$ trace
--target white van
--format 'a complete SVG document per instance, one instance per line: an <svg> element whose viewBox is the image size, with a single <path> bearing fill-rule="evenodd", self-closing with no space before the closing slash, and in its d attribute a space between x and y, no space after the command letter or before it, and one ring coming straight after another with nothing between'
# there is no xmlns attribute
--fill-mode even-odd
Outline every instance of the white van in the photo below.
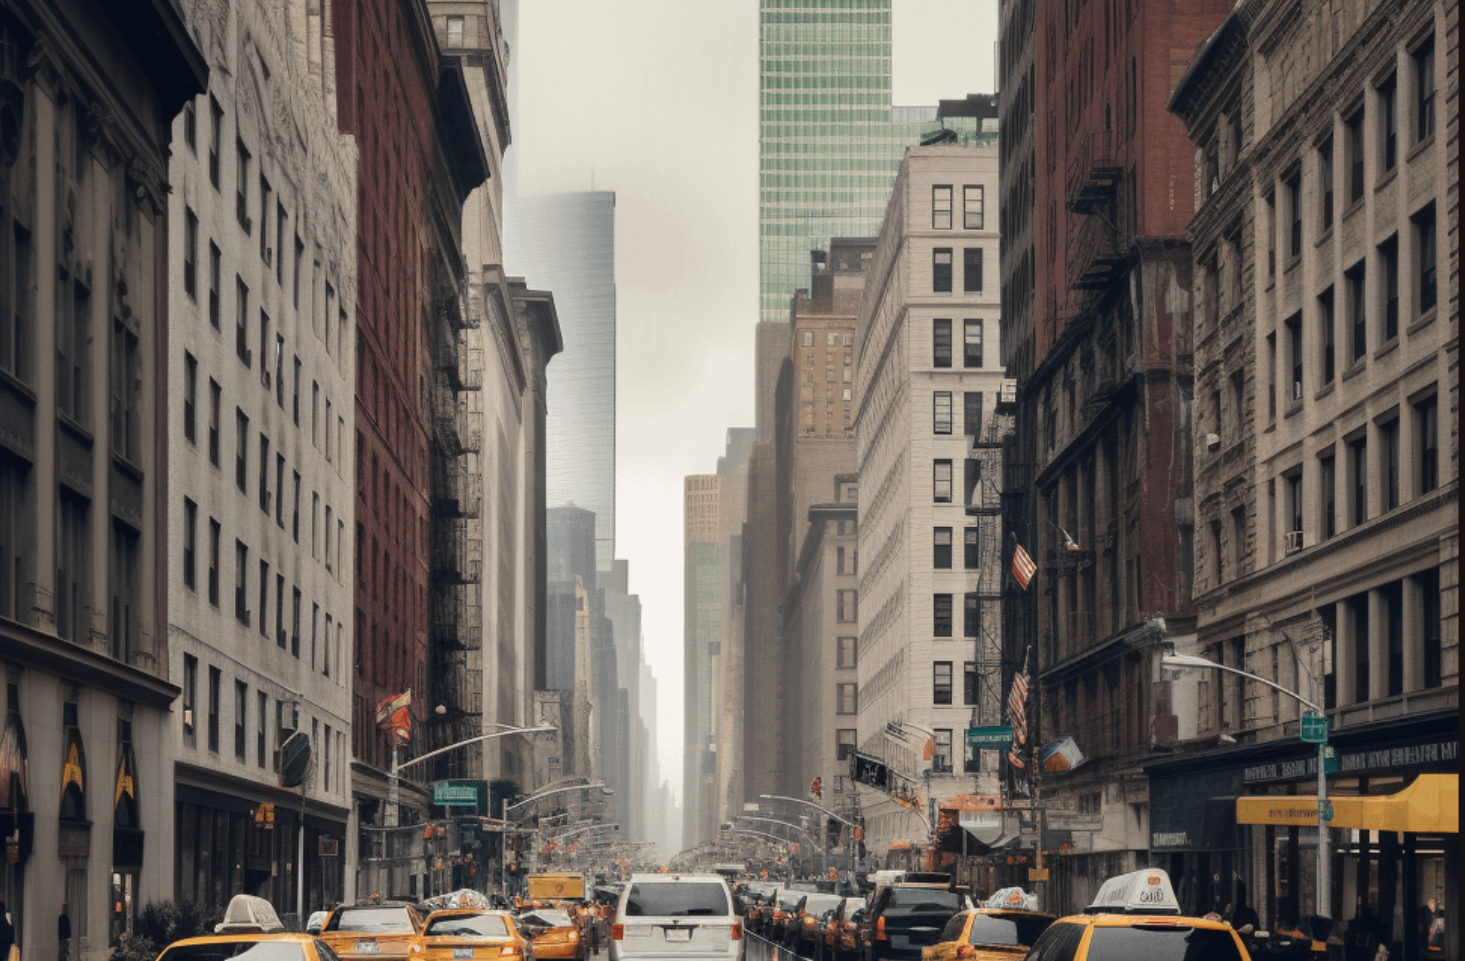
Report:
<svg viewBox="0 0 1465 961"><path fill-rule="evenodd" d="M712 961L738 961L742 956L743 939L742 919L736 912L731 891L724 879L716 874L634 874L622 891L612 927L611 961L634 961L670 957L708 959Z"/></svg>

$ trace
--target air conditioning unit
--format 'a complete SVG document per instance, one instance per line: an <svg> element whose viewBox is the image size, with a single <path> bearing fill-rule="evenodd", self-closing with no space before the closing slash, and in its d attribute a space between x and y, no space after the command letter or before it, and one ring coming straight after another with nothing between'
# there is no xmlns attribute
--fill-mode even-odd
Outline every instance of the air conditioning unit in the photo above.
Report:
<svg viewBox="0 0 1465 961"><path fill-rule="evenodd" d="M1205 434L1205 443L1207 450L1214 452L1219 449L1221 441L1218 433L1211 432Z"/></svg>
<svg viewBox="0 0 1465 961"><path fill-rule="evenodd" d="M1304 545L1304 538L1302 530L1293 530L1285 532L1285 553L1289 555L1303 549Z"/></svg>
<svg viewBox="0 0 1465 961"><path fill-rule="evenodd" d="M194 725L194 710L191 708L185 708L183 712L183 722L185 727L192 728Z"/></svg>
<svg viewBox="0 0 1465 961"><path fill-rule="evenodd" d="M1301 380L1292 382L1292 400L1301 400L1303 395L1303 386Z"/></svg>

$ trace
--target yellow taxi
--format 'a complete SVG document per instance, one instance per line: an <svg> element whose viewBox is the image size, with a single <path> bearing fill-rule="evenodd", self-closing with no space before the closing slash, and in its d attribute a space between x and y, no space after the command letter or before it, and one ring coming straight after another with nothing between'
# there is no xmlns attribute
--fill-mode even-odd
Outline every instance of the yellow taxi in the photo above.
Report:
<svg viewBox="0 0 1465 961"><path fill-rule="evenodd" d="M251 961L337 961L330 949L312 935L286 932L272 906L264 899L240 894L232 899L226 910L224 920L216 926L214 935L183 939L168 946L159 956L158 961L230 961L243 957Z"/></svg>
<svg viewBox="0 0 1465 961"><path fill-rule="evenodd" d="M959 912L948 922L937 943L922 948L922 961L1010 961L1025 956L1042 934L1055 920L1054 915L1035 911L1036 898L1017 888L1000 890L978 908Z"/></svg>
<svg viewBox="0 0 1465 961"><path fill-rule="evenodd" d="M1238 933L1224 921L1182 915L1166 871L1151 868L1108 879L1083 914L1057 919L1038 939L1028 957L1047 961L1251 961Z"/></svg>
<svg viewBox="0 0 1465 961"><path fill-rule="evenodd" d="M501 911L486 911L468 908L438 910L427 916L420 936L410 949L412 956L427 961L491 961L495 959L525 959L532 956L528 940L519 930L509 914Z"/></svg>
<svg viewBox="0 0 1465 961"><path fill-rule="evenodd" d="M423 918L411 903L373 900L367 902L337 906L327 917L319 937L344 961L374 961L378 959L400 959L408 957L423 927Z"/></svg>
<svg viewBox="0 0 1465 961"><path fill-rule="evenodd" d="M532 952L536 961L544 959L558 959L570 961L584 957L585 953L579 929L567 911L555 908L541 908L521 914L519 919L522 926L532 937Z"/></svg>

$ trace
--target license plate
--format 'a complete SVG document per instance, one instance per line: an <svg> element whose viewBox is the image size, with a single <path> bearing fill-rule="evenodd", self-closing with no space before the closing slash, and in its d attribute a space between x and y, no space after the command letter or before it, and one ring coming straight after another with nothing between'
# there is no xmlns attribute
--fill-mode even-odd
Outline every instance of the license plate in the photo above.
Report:
<svg viewBox="0 0 1465 961"><path fill-rule="evenodd" d="M692 933L691 929L671 928L669 929L664 929L665 941L670 942L690 942Z"/></svg>
<svg viewBox="0 0 1465 961"><path fill-rule="evenodd" d="M355 950L360 953L375 953L379 951L379 945L374 941L359 941L355 943Z"/></svg>
<svg viewBox="0 0 1465 961"><path fill-rule="evenodd" d="M452 956L455 959L469 959L473 957L475 951L470 947L465 947L461 948L454 948Z"/></svg>

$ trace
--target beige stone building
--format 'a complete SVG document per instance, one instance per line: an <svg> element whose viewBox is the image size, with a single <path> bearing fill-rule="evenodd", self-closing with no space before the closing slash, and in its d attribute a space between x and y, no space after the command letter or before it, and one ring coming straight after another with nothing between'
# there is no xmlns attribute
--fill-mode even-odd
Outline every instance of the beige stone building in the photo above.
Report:
<svg viewBox="0 0 1465 961"><path fill-rule="evenodd" d="M1326 709L1339 769L1329 780L1330 794L1391 795L1427 771L1455 771L1458 741L1459 299L1458 5L1441 2L1350 4L1242 2L1196 57L1170 100L1196 145L1196 215L1190 227L1195 261L1195 457L1197 654L1273 681ZM1194 709L1176 708L1193 758L1150 769L1152 854L1168 853L1178 868L1245 877L1276 896L1257 900L1264 924L1313 910L1316 827L1201 824L1201 813L1169 802L1204 785L1208 797L1250 793L1315 794L1316 754L1298 741L1300 704L1274 690L1233 675L1203 672L1175 676L1176 692L1192 691ZM1330 915L1350 919L1360 896L1406 941L1416 907L1430 899L1456 905L1454 842L1411 833L1332 830Z"/></svg>

